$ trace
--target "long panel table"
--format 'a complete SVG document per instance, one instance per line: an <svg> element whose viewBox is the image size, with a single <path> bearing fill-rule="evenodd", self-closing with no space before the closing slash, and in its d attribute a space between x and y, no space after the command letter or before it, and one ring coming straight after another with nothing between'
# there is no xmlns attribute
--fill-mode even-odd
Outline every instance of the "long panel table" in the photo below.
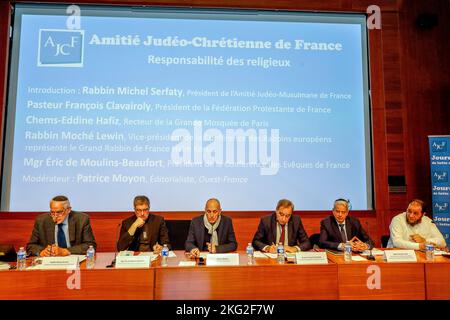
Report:
<svg viewBox="0 0 450 320"><path fill-rule="evenodd" d="M421 300L425 299L425 288L424 263L388 263L383 261L382 256L376 256L376 261L359 261L345 262L343 256L336 256L328 254L329 258L334 262L338 264L338 272L339 294L341 300L368 300L372 299L383 300L391 300L395 299L408 300Z"/></svg>
<svg viewBox="0 0 450 320"><path fill-rule="evenodd" d="M425 254L421 252L418 252L419 261L424 262L425 269L426 285L426 298L429 300L450 300L450 259L445 257L440 256L436 256L433 262L427 262L425 258Z"/></svg>
<svg viewBox="0 0 450 320"><path fill-rule="evenodd" d="M84 261L80 264L80 269L76 271L70 270L29 270L19 271L15 270L5 271L0 271L0 300L12 299L19 300L25 299L40 300L101 300L118 300L122 299L139 300L150 300L154 299L154 268L147 269L123 270L106 268L114 258L114 253L97 253L96 264L95 269L86 269Z"/></svg>
<svg viewBox="0 0 450 320"><path fill-rule="evenodd" d="M333 263L325 265L301 265L289 264L279 265L275 259L263 258L255 258L255 265L247 265L245 253L240 253L240 266L211 266L177 267L179 262L186 259L183 255L177 255L177 259L171 259L168 267L156 267L155 288L155 299L237 299L279 299L283 300L288 299L300 300L305 299L338 299L337 282L337 265Z"/></svg>
<svg viewBox="0 0 450 320"><path fill-rule="evenodd" d="M254 265L247 265L245 253L240 253L240 266L199 266L187 267L179 266L180 261L188 260L182 251L176 251L177 258L169 258L169 266L161 267L159 259L154 261L149 269L115 269L107 267L114 257L114 253L97 253L95 269L86 269L83 261L78 271L50 270L0 271L0 299L53 299L95 299L114 300L118 299L149 300L157 299L192 300L252 299L257 300L353 299L450 299L450 259L438 256L434 262L427 262L422 252L417 252L418 263L386 263L378 256L377 261L351 262L344 262L342 256L328 254L329 263L325 265L301 265L289 264L279 265L275 259L257 258Z"/></svg>

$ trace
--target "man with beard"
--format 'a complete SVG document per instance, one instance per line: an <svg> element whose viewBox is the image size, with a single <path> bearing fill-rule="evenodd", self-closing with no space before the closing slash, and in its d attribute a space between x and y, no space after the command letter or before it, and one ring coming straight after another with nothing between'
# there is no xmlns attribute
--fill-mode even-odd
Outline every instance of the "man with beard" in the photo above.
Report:
<svg viewBox="0 0 450 320"><path fill-rule="evenodd" d="M426 206L423 200L413 199L409 204L406 212L399 214L392 219L390 226L390 238L387 247L390 248L398 248L418 250L424 250L426 243L432 243L437 247L443 248L447 246L443 236L431 219L426 216Z"/></svg>
<svg viewBox="0 0 450 320"><path fill-rule="evenodd" d="M91 244L96 249L96 244L88 215L80 212L72 211L69 200L66 196L61 195L53 197L50 203L50 214L46 213L37 216L29 242L27 245L27 251L30 255L41 256L67 256L71 254L85 254Z"/></svg>
<svg viewBox="0 0 450 320"><path fill-rule="evenodd" d="M220 203L218 199L212 198L205 203L205 212L203 215L193 218L191 222L187 238L185 244L185 250L195 257L199 256L201 251L207 251L211 253L226 253L234 251L237 249L237 243L231 218L223 215Z"/></svg>
<svg viewBox="0 0 450 320"><path fill-rule="evenodd" d="M142 195L134 197L134 215L122 221L119 240L117 244L117 249L121 251L125 250L147 252L145 251L152 251L156 254L160 253L164 244L167 244L170 250L168 230L166 226L164 218L150 213L150 202L148 197Z"/></svg>

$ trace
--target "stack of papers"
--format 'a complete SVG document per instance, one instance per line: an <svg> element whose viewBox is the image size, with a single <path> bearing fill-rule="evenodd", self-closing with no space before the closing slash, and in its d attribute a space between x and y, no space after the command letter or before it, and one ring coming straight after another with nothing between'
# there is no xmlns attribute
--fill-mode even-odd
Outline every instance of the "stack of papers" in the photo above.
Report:
<svg viewBox="0 0 450 320"><path fill-rule="evenodd" d="M255 251L254 254L254 258L268 258L268 256L260 251Z"/></svg>
<svg viewBox="0 0 450 320"><path fill-rule="evenodd" d="M86 260L86 256L84 255L75 255L71 254L71 256L75 256L78 257L78 263L80 263L85 260Z"/></svg>
<svg viewBox="0 0 450 320"><path fill-rule="evenodd" d="M372 250L372 254L373 256L382 255L384 254L384 251L374 248ZM370 251L368 250L366 250L361 253L362 256L369 255L370 253Z"/></svg>
<svg viewBox="0 0 450 320"><path fill-rule="evenodd" d="M157 259L159 255L154 253L150 251L151 252L140 252L139 251L138 256L149 256L152 262L153 261ZM134 256L135 251L120 251L118 254L118 256ZM177 256L176 255L173 251L169 251L169 258L173 258Z"/></svg>
<svg viewBox="0 0 450 320"><path fill-rule="evenodd" d="M367 261L367 259L358 255L354 255L353 257L352 255L352 261Z"/></svg>
<svg viewBox="0 0 450 320"><path fill-rule="evenodd" d="M9 270L10 266L9 264L4 262L0 262L0 270Z"/></svg>
<svg viewBox="0 0 450 320"><path fill-rule="evenodd" d="M446 252L438 249L436 249L435 248L434 255L447 255L450 254Z"/></svg>

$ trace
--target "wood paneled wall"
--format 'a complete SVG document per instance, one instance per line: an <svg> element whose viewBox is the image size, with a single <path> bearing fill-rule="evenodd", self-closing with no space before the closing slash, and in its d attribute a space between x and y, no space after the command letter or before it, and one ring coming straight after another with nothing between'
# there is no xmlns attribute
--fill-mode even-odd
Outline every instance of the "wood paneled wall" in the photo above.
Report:
<svg viewBox="0 0 450 320"><path fill-rule="evenodd" d="M21 246L25 246L29 239L33 228L34 220L37 214L33 213L10 214L2 213L0 216L0 243L7 243L14 244L17 250ZM103 252L110 252L115 251L115 245L117 234L118 225L124 219L130 216L132 212L124 213L90 213L91 223L98 247L98 251ZM224 214L232 217L238 246L238 250L244 250L248 242L251 242L259 223L260 217L267 213L249 212L232 212L228 213L224 212ZM304 212L300 212L301 218L308 236L320 232L320 221L330 213ZM378 230L376 218L371 213L363 212L355 212L354 215L359 217L365 229L369 224L369 231L375 242L379 245L380 234ZM164 213L159 212L155 214L164 216L167 220L189 220L198 215L202 212Z"/></svg>
<svg viewBox="0 0 450 320"><path fill-rule="evenodd" d="M83 0L76 3L127 5L179 6L266 9L347 12L366 12L367 6L375 4L381 8L382 29L369 30L369 43L374 177L375 211L355 214L359 217L370 222L374 239L379 239L379 235L388 233L388 227L392 216L405 209L408 200L415 197L431 200L427 134L450 134L449 108L450 98L450 54L450 3L446 0L411 1L407 0L342 0L330 1L314 0L280 1L234 0L199 0L191 1L173 0L157 1L135 0ZM8 63L10 6L14 3L32 3L37 1L30 0L12 1L0 1L0 76L1 128L3 133ZM24 243L28 239L35 215L0 213L0 242ZM115 228L120 219L128 215L121 213L98 214L91 213L92 222L100 250L113 248ZM232 214L240 247L252 237L261 214L237 213ZM318 232L319 222L329 212L302 212L301 215L308 233ZM428 29L421 29L416 26L416 19L420 13L437 14L439 25ZM407 188L404 192L389 192L388 176L405 176ZM167 219L184 219L193 215L164 213ZM38 2L57 3L73 3L66 0L46 0Z"/></svg>

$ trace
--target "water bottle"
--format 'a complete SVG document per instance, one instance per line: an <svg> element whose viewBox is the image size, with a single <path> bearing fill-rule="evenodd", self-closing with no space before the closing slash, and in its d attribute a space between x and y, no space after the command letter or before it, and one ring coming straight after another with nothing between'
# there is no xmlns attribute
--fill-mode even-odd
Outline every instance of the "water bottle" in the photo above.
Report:
<svg viewBox="0 0 450 320"><path fill-rule="evenodd" d="M20 247L19 251L17 253L17 270L25 270L26 268L26 252L24 249L24 247Z"/></svg>
<svg viewBox="0 0 450 320"><path fill-rule="evenodd" d="M168 244L164 244L161 253L161 266L167 266L168 264L168 263L169 249L167 245Z"/></svg>
<svg viewBox="0 0 450 320"><path fill-rule="evenodd" d="M277 251L277 260L279 264L284 264L285 261L284 256L284 247L282 243L281 242L278 244Z"/></svg>
<svg viewBox="0 0 450 320"><path fill-rule="evenodd" d="M95 250L91 244L88 249L86 253L86 268L90 269L94 267L95 263Z"/></svg>
<svg viewBox="0 0 450 320"><path fill-rule="evenodd" d="M429 261L434 261L434 248L433 244L429 243L428 243L425 245L426 249L426 260Z"/></svg>
<svg viewBox="0 0 450 320"><path fill-rule="evenodd" d="M344 251L344 261L349 262L352 260L352 249L351 245L349 241L348 240L345 244Z"/></svg>
<svg viewBox="0 0 450 320"><path fill-rule="evenodd" d="M247 263L248 265L252 265L254 262L254 249L251 244L252 243L248 243L248 245L246 249L247 255Z"/></svg>

